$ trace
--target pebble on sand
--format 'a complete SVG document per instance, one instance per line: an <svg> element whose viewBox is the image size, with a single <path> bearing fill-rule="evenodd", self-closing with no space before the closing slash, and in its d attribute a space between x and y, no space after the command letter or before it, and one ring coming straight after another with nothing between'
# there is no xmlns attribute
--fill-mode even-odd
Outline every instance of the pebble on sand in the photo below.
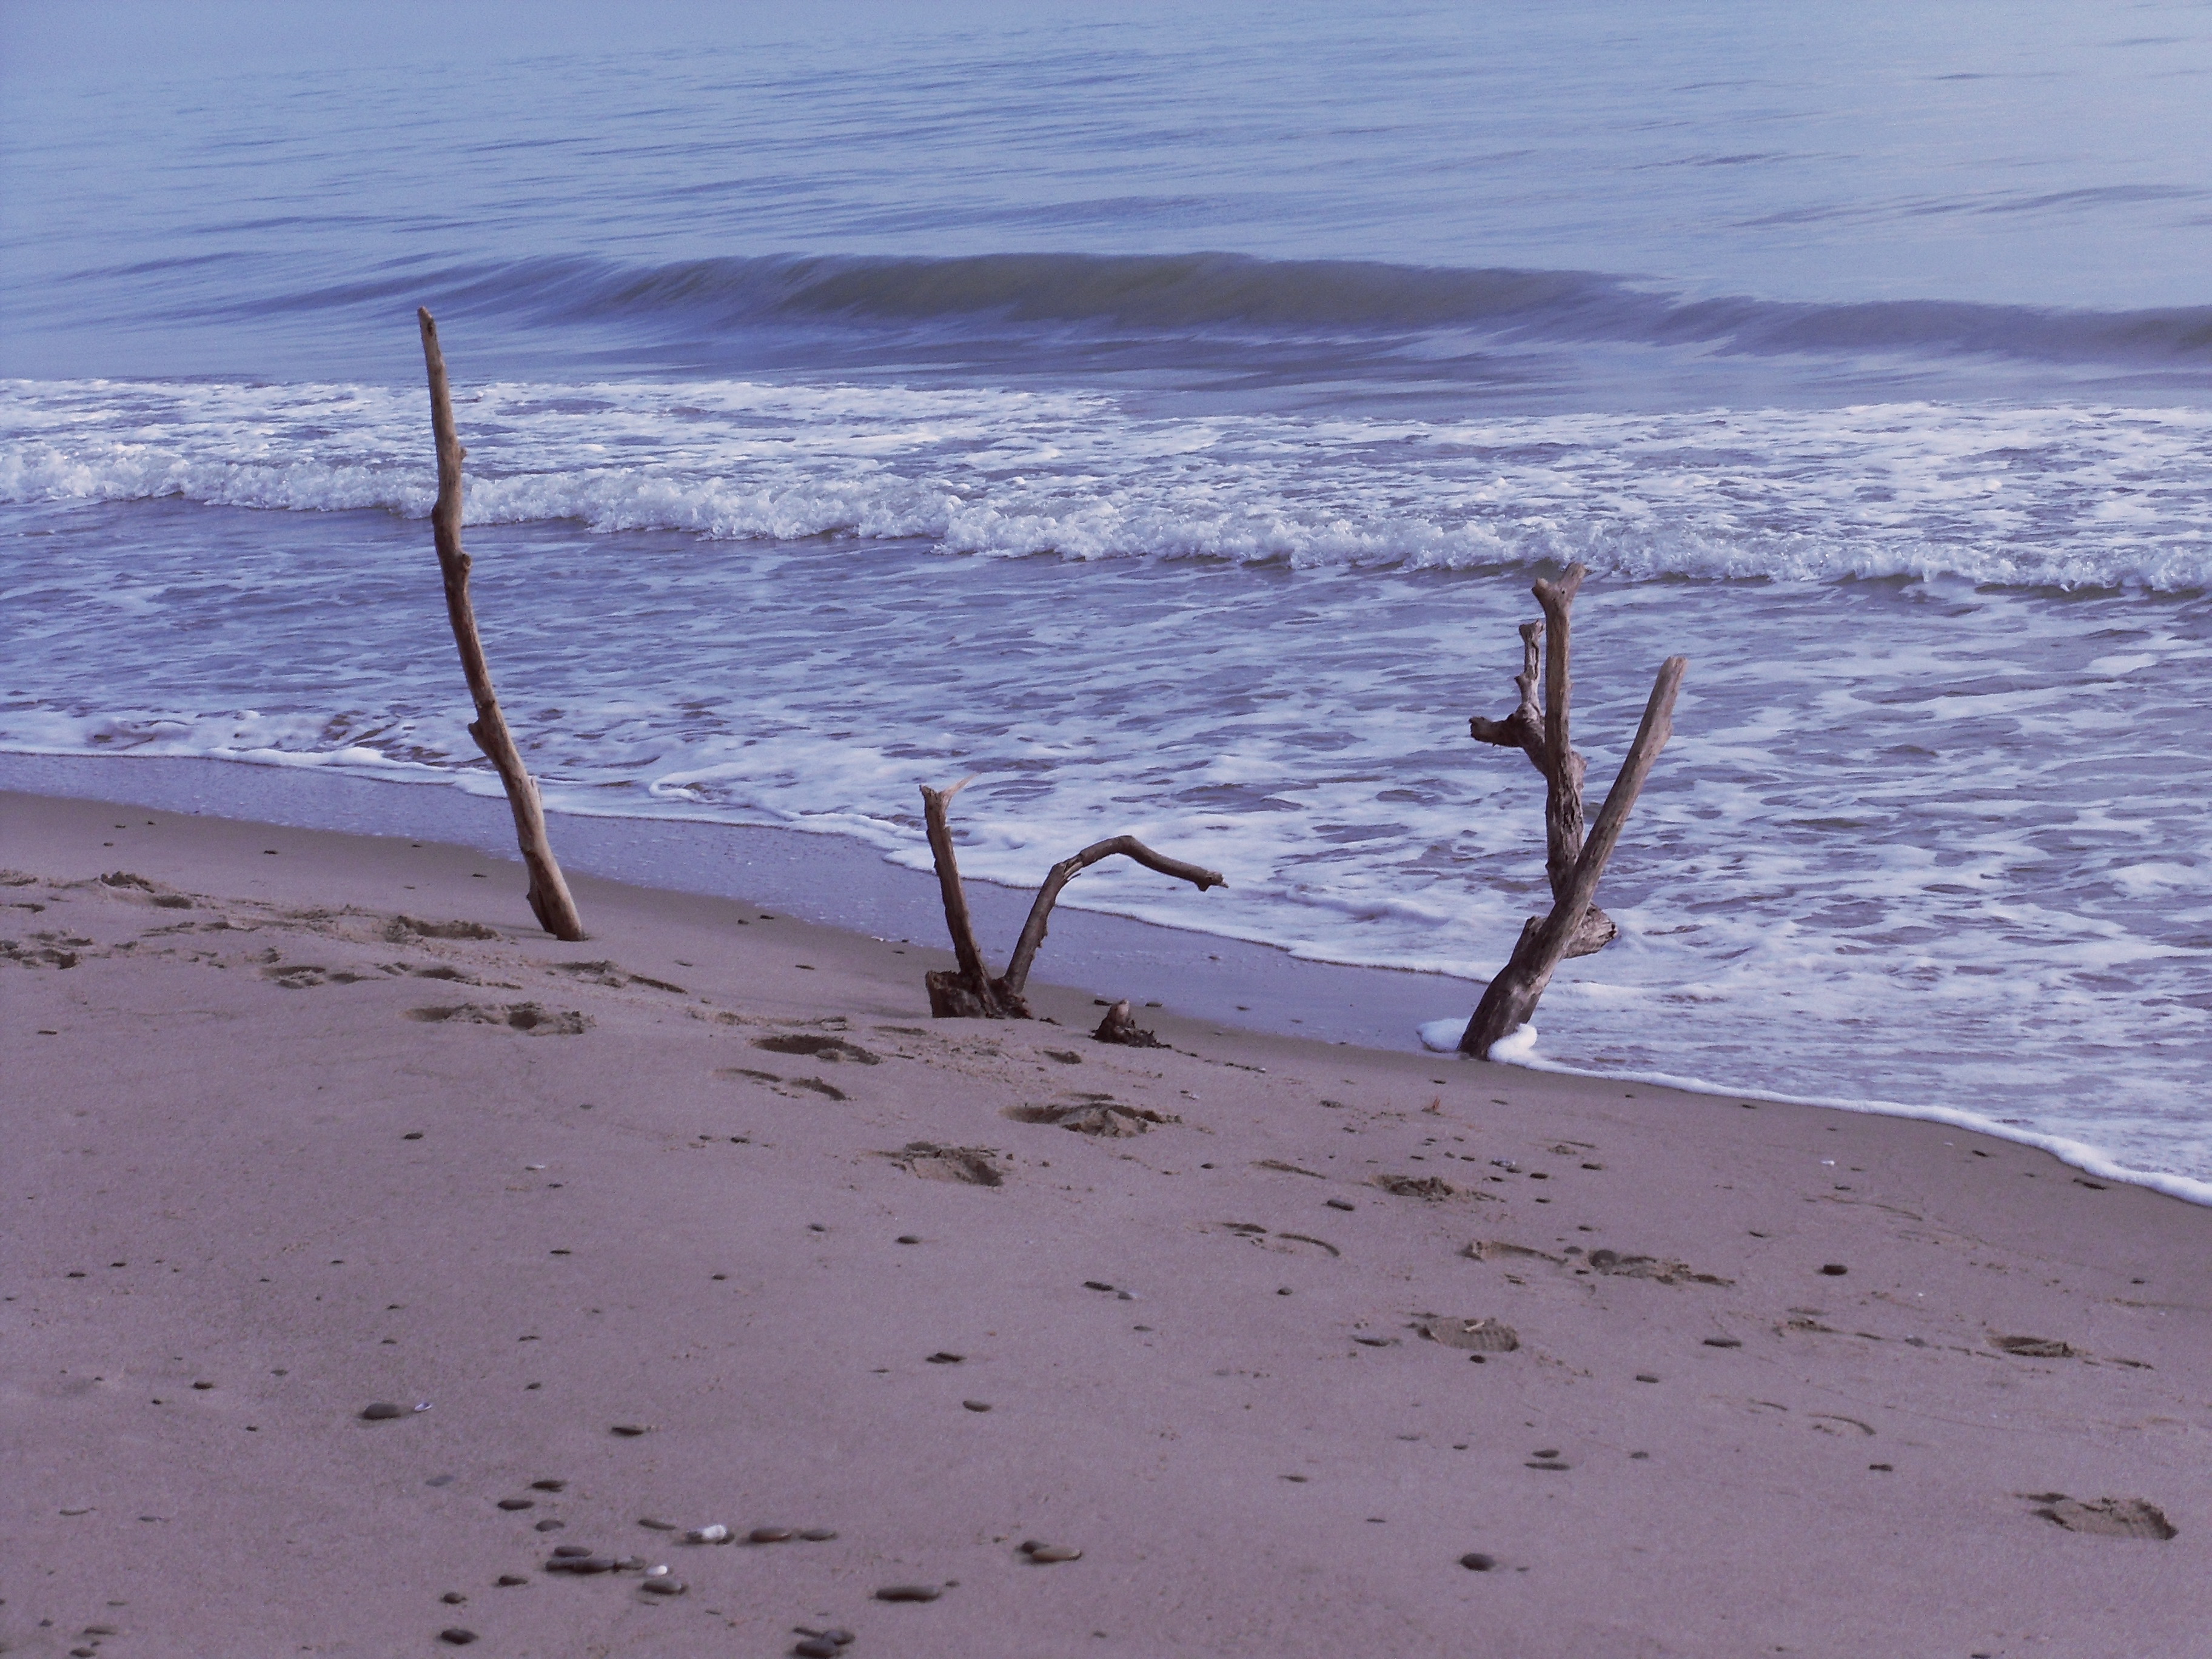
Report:
<svg viewBox="0 0 2212 1659"><path fill-rule="evenodd" d="M686 1542L696 1544L719 1544L727 1540L731 1535L729 1528L726 1525L714 1523L685 1531L684 1537Z"/></svg>
<svg viewBox="0 0 2212 1659"><path fill-rule="evenodd" d="M625 1423L611 1425L611 1432L617 1436L625 1437L638 1437L648 1432L648 1427L641 1425Z"/></svg>
<svg viewBox="0 0 2212 1659"><path fill-rule="evenodd" d="M887 1602L933 1602L942 1595L941 1586L924 1584L897 1584L880 1588L875 1593L875 1599Z"/></svg>
<svg viewBox="0 0 2212 1659"><path fill-rule="evenodd" d="M964 1408L972 1413L985 1413L993 1409L989 1402L971 1399L962 1401Z"/></svg>
<svg viewBox="0 0 2212 1659"><path fill-rule="evenodd" d="M439 1632L439 1639L447 1644L456 1646L465 1646L475 1643L478 1638L477 1633L466 1628L455 1626L444 1629Z"/></svg>
<svg viewBox="0 0 2212 1659"><path fill-rule="evenodd" d="M1030 1561L1039 1564L1052 1564L1073 1561L1081 1559L1083 1553L1079 1548L1068 1545L1043 1543L1037 1540L1029 1540L1021 1545L1021 1552Z"/></svg>
<svg viewBox="0 0 2212 1659"><path fill-rule="evenodd" d="M389 1420L402 1418L410 1414L406 1408L396 1403L386 1401L379 1401L369 1404L358 1413L363 1420L374 1421Z"/></svg>
<svg viewBox="0 0 2212 1659"><path fill-rule="evenodd" d="M663 1596L678 1596L688 1593L688 1584L684 1581L668 1577L647 1577L641 1585L641 1590L648 1594Z"/></svg>
<svg viewBox="0 0 2212 1659"><path fill-rule="evenodd" d="M1495 1559L1489 1554L1479 1552L1472 1552L1460 1557L1459 1563L1463 1568L1474 1571L1486 1572L1493 1570L1496 1565Z"/></svg>
<svg viewBox="0 0 2212 1659"><path fill-rule="evenodd" d="M748 1542L757 1545L775 1543L789 1540L794 1535L792 1529L775 1526L764 1526L753 1528L748 1534Z"/></svg>

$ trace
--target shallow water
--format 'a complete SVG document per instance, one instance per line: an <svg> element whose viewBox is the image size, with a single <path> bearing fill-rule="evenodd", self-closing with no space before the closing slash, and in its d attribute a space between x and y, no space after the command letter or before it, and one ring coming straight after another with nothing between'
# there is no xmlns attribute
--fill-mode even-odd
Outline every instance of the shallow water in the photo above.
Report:
<svg viewBox="0 0 2212 1659"><path fill-rule="evenodd" d="M145 41L9 83L0 325L1 747L222 757L485 785L462 726L422 519L433 490L410 307L435 305L459 384L479 601L511 715L557 805L806 826L921 864L915 786L981 774L957 809L973 872L1019 882L1092 836L1127 830L1230 875L1203 898L1130 870L1092 872L1074 900L1344 961L1480 976L1500 962L1540 884L1540 783L1520 757L1468 742L1466 715L1505 712L1532 575L1582 558L1577 732L1602 790L1666 653L1693 659L1676 730L1606 884L1622 941L1565 971L1544 1002L1540 1054L1562 1063L1968 1110L2101 1146L2142 1168L2212 1176L2212 869L2201 712L2212 691L2212 32L2201 11L2056 6L1818 15L1591 6L1517 15L1417 5L1353 21L1321 9L909 14L830 6L808 32L674 7L611 52L557 9L526 52L481 28L431 64L389 42L265 36L224 58L222 9L198 45Z"/></svg>

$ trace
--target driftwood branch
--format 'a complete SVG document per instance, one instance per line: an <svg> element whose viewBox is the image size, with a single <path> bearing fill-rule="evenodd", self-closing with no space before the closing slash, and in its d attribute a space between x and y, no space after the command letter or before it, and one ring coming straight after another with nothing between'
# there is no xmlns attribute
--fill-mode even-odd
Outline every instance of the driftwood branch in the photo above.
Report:
<svg viewBox="0 0 2212 1659"><path fill-rule="evenodd" d="M434 321L426 308L417 312L426 363L440 485L431 519L451 625L477 714L467 731L501 776L513 812L520 849L529 876L528 902L543 928L561 940L580 941L586 937L575 905L551 850L538 787L526 769L500 708L473 614L469 586L471 560L461 545L464 448L458 439L445 365Z"/></svg>
<svg viewBox="0 0 2212 1659"><path fill-rule="evenodd" d="M1163 874L1193 884L1202 892L1212 886L1225 884L1225 878L1218 872L1160 854L1132 836L1125 835L1102 841L1054 865L1037 893L1004 978L1018 995L1023 991L1033 959L1047 934L1049 913L1067 883L1086 868L1107 858L1120 854Z"/></svg>
<svg viewBox="0 0 2212 1659"><path fill-rule="evenodd" d="M1521 625L1524 667L1515 681L1521 700L1513 713L1500 721L1472 717L1470 736L1498 746L1521 748L1546 780L1547 878L1556 905L1582 852L1584 830L1583 792L1587 761L1571 746L1571 606L1588 571L1577 562L1556 582L1540 578L1532 588L1546 617ZM1601 950L1617 935L1618 928L1601 910L1589 908L1570 943L1569 956L1582 956Z"/></svg>
<svg viewBox="0 0 2212 1659"><path fill-rule="evenodd" d="M1567 957L1632 806L1672 729L1672 714L1687 659L1680 655L1668 658L1658 674L1637 736L1571 872L1548 917L1528 920L1506 968L1492 981L1458 1044L1461 1051L1486 1060L1493 1044L1527 1023L1560 962Z"/></svg>
<svg viewBox="0 0 2212 1659"><path fill-rule="evenodd" d="M1027 1018L1030 1015L1018 990L991 976L976 939L949 826L948 803L973 781L972 777L945 791L921 786L927 832L940 885L946 921L957 964L956 970L933 970L925 975L933 1016L942 1018Z"/></svg>
<svg viewBox="0 0 2212 1659"><path fill-rule="evenodd" d="M1066 884L1084 870L1109 857L1121 855L1204 890L1226 883L1222 874L1161 854L1129 835L1099 842L1053 866L1036 897L1005 975L994 978L976 940L949 825L948 803L973 777L946 791L921 787L926 826L957 965L953 970L931 970L925 976L934 1018L1030 1018L1024 994L1027 976L1047 933L1050 913Z"/></svg>

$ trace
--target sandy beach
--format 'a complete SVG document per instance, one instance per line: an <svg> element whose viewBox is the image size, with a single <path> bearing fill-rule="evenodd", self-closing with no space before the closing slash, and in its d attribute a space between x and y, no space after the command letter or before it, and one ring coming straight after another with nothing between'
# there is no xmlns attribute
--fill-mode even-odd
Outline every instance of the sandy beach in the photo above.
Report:
<svg viewBox="0 0 2212 1659"><path fill-rule="evenodd" d="M575 878L589 943L562 945L531 926L516 866L469 849L10 793L0 797L7 1072L0 1650L13 1655L932 1655L2179 1656L2212 1652L2212 1212L1954 1128L1241 1032L1177 1014L1175 984L1031 985L1040 1023L931 1022L921 979L945 953L810 924L757 905ZM1100 1000L1130 996L1168 1048L1094 1042Z"/></svg>

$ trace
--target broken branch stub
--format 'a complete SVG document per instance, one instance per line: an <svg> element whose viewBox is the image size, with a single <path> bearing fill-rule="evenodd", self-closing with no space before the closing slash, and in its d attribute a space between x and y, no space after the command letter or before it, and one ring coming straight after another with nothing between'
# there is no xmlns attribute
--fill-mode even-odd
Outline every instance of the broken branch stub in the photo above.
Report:
<svg viewBox="0 0 2212 1659"><path fill-rule="evenodd" d="M1027 978L1048 930L1050 913L1065 886L1083 871L1109 857L1121 855L1160 872L1192 883L1202 891L1226 882L1220 873L1165 856L1126 834L1097 842L1053 866L1034 901L1004 976L993 977L975 938L949 824L949 803L973 778L945 791L921 786L927 830L957 965L953 970L931 970L925 975L933 1018L1030 1018L1031 1015L1024 994Z"/></svg>
<svg viewBox="0 0 2212 1659"><path fill-rule="evenodd" d="M1567 957L1637 797L1672 732L1671 717L1688 659L1679 655L1667 659L1657 676L1637 736L1568 880L1547 918L1528 921L1506 968L1492 981L1462 1036L1459 1051L1487 1060L1492 1045L1528 1021L1559 963Z"/></svg>
<svg viewBox="0 0 2212 1659"><path fill-rule="evenodd" d="M464 448L458 439L444 361L434 320L425 307L417 312L426 364L440 484L431 519L451 627L477 716L466 729L500 775L513 813L520 854L529 876L528 902L543 928L557 939L574 943L586 938L575 904L551 850L538 786L526 767L501 711L474 617L468 581L471 561L461 546Z"/></svg>

